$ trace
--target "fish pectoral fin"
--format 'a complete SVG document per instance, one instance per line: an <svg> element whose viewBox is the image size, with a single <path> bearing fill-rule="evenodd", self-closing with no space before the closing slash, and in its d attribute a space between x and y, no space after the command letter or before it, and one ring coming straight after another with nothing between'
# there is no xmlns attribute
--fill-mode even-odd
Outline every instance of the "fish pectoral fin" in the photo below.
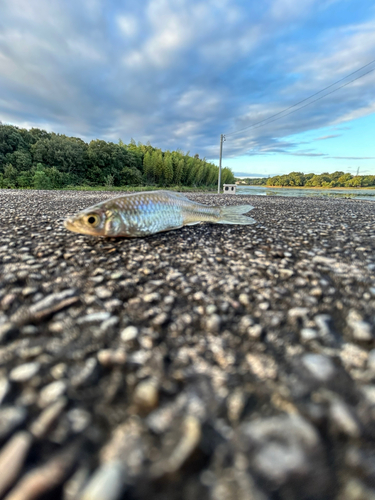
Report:
<svg viewBox="0 0 375 500"><path fill-rule="evenodd" d="M200 221L193 221L195 222L190 222L183 225L189 226L199 224L202 222Z"/></svg>

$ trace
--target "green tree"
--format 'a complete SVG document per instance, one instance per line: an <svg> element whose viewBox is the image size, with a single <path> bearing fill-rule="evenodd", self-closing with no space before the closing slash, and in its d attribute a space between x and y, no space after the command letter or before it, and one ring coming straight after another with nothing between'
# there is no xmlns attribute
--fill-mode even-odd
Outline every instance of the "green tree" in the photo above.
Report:
<svg viewBox="0 0 375 500"><path fill-rule="evenodd" d="M143 162L143 170L145 178L146 183L153 183L155 179L154 173L153 162L152 157L149 151L147 151L144 157Z"/></svg>
<svg viewBox="0 0 375 500"><path fill-rule="evenodd" d="M17 185L22 188L29 188L33 187L33 175L31 171L22 171L17 177Z"/></svg>
<svg viewBox="0 0 375 500"><path fill-rule="evenodd" d="M178 162L177 165L176 169L175 167L174 180L174 184L176 185L180 185L181 183L184 166L184 161L182 157Z"/></svg>
<svg viewBox="0 0 375 500"><path fill-rule="evenodd" d="M3 187L12 189L16 188L17 171L13 166L12 164L7 164L4 169L3 180Z"/></svg>
<svg viewBox="0 0 375 500"><path fill-rule="evenodd" d="M46 172L42 164L39 163L36 168L35 172L33 176L33 187L38 190L45 190L52 189L52 184L50 179L46 173Z"/></svg>
<svg viewBox="0 0 375 500"><path fill-rule="evenodd" d="M164 156L163 161L163 170L162 181L165 186L170 186L173 180L174 173L173 168L173 163L171 154L167 154Z"/></svg>
<svg viewBox="0 0 375 500"><path fill-rule="evenodd" d="M122 171L122 185L135 186L141 186L142 184L142 175L140 171L136 168L132 167L133 168L125 167Z"/></svg>

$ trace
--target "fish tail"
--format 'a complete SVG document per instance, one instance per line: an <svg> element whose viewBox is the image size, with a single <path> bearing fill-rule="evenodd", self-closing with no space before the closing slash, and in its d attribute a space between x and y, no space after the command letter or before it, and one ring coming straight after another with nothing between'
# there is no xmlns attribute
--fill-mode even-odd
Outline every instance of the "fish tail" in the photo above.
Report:
<svg viewBox="0 0 375 500"><path fill-rule="evenodd" d="M221 209L219 220L218 218L217 223L224 224L231 224L248 225L256 223L256 222L253 218L242 215L253 209L254 207L250 205L239 205L235 206L223 207Z"/></svg>

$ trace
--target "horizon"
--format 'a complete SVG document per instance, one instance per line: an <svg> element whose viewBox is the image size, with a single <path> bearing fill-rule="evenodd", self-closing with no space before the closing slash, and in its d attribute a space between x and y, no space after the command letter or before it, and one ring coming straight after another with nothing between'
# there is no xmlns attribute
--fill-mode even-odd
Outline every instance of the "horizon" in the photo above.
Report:
<svg viewBox="0 0 375 500"><path fill-rule="evenodd" d="M249 5L242 0L198 1L148 0L142 5L114 0L110 5L101 0L76 3L70 0L62 4L56 0L35 0L32 7L26 0L4 0L0 25L0 121L24 128L36 127L89 141L93 139L129 143L131 138L164 150L181 149L218 164L220 134L226 134L223 150L223 165L246 175L280 175L296 171L315 173L342 171L354 174L359 167L361 175L375 175L375 147L372 135L375 123L375 62L370 64L375 54L375 5L369 0L363 2L328 0L269 0L260 5ZM320 94L319 100L299 110L293 105L335 83L332 88ZM252 126L270 117L269 121Z"/></svg>

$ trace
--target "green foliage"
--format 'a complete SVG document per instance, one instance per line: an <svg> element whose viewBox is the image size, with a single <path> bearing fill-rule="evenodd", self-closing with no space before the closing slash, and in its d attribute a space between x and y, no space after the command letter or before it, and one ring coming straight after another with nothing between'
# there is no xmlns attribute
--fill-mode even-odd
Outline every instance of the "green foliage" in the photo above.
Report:
<svg viewBox="0 0 375 500"><path fill-rule="evenodd" d="M17 171L13 166L12 164L7 164L4 169L3 180L3 184L5 188L15 188L16 186Z"/></svg>
<svg viewBox="0 0 375 500"><path fill-rule="evenodd" d="M375 176L353 176L349 173L345 174L341 171L337 171L331 174L327 173L319 174L319 175L311 173L305 174L298 172L293 172L288 174L266 178L242 179L249 185L264 185L271 186L294 187L306 187L323 188L346 187L368 187L375 186Z"/></svg>
<svg viewBox="0 0 375 500"><path fill-rule="evenodd" d="M106 188L107 187L112 187L114 184L114 175L110 174L108 174L104 179Z"/></svg>
<svg viewBox="0 0 375 500"><path fill-rule="evenodd" d="M218 175L218 167L204 159L200 159L198 153L193 157L181 150L163 152L159 149L152 147L148 141L146 145L132 139L128 145L120 139L117 144L97 139L88 144L79 138L48 132L35 128L28 130L9 125L0 125L0 188L11 188L60 189L79 185L89 188L104 186L108 189L115 189L124 186L141 186L145 184L151 186L168 187L179 186L181 190L186 186L201 188L216 187ZM233 173L228 169L223 169L223 182L234 182Z"/></svg>
<svg viewBox="0 0 375 500"><path fill-rule="evenodd" d="M231 170L227 167L226 167L222 170L221 177L221 181L222 185L225 184L234 184L235 180L234 176Z"/></svg>
<svg viewBox="0 0 375 500"><path fill-rule="evenodd" d="M52 189L52 183L44 167L41 163L38 163L32 179L32 181L34 189L43 190Z"/></svg>
<svg viewBox="0 0 375 500"><path fill-rule="evenodd" d="M164 156L163 163L162 182L163 182L165 186L170 186L173 181L174 172L173 169L173 163L171 154L169 153Z"/></svg>
<svg viewBox="0 0 375 500"><path fill-rule="evenodd" d="M140 171L136 168L134 167L128 168L130 167L124 167L122 170L121 175L122 173L122 179L121 184L123 185L134 186L138 186L142 184L142 175Z"/></svg>

